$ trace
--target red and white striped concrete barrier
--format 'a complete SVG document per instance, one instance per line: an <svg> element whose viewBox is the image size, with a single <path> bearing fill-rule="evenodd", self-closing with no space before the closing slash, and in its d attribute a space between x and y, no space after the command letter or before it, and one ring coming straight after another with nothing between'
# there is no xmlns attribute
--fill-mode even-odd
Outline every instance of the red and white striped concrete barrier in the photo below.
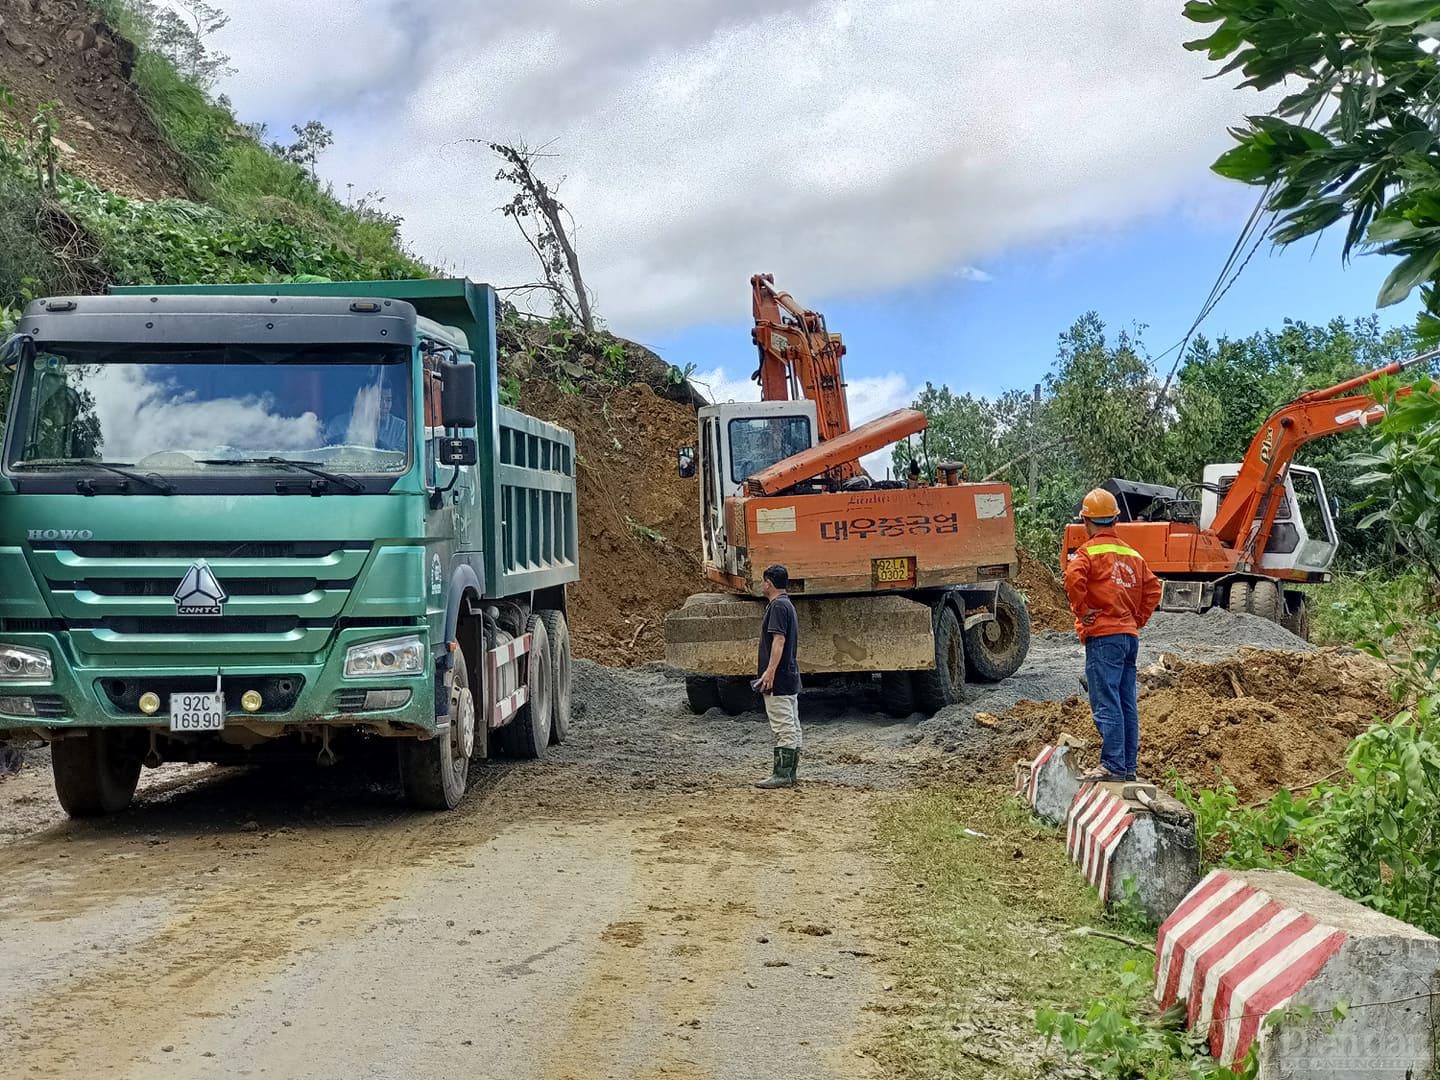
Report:
<svg viewBox="0 0 1440 1080"><path fill-rule="evenodd" d="M1135 816L1126 800L1109 786L1088 783L1081 786L1072 803L1067 823L1067 853L1104 900L1108 901L1110 889L1110 868L1115 851L1135 821Z"/></svg>
<svg viewBox="0 0 1440 1080"><path fill-rule="evenodd" d="M1426 992L1440 977L1440 941L1407 924L1389 918L1293 875L1273 872L1215 870L1205 877L1162 924L1157 939L1156 998L1164 1008L1183 1001L1190 1028L1206 1033L1211 1053L1225 1066L1239 1063L1258 1040L1262 1077L1433 1076L1434 1041L1429 1035L1430 1002ZM1274 1010L1303 1005L1310 1009L1271 1026L1264 1021ZM1350 1007L1343 1021L1333 1021L1330 1010L1342 1003Z"/></svg>
<svg viewBox="0 0 1440 1080"><path fill-rule="evenodd" d="M1071 736L1062 734L1057 744L1044 746L1034 760L1017 762L1015 792L1040 818L1051 824L1058 825L1067 820L1069 811L1079 787L1079 771L1072 761L1071 751L1084 745Z"/></svg>

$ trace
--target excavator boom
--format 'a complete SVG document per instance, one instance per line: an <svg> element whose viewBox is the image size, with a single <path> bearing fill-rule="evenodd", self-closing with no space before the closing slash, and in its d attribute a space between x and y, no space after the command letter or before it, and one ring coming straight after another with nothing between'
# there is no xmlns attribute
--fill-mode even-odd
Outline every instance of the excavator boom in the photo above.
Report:
<svg viewBox="0 0 1440 1080"><path fill-rule="evenodd" d="M1240 471L1219 506L1210 528L1222 544L1237 551L1237 569L1252 570L1266 546L1284 495L1285 477L1297 451L1306 444L1329 435L1362 427L1384 417L1386 408L1366 393L1352 393L1382 377L1399 373L1440 356L1438 349L1354 377L1330 387L1307 392L1275 412L1257 432L1246 452Z"/></svg>
<svg viewBox="0 0 1440 1080"><path fill-rule="evenodd" d="M748 478L745 483L745 492L750 495L771 495L826 472L848 461L854 461L867 454L924 430L928 422L926 415L914 409L900 409L887 414L815 447L783 459L772 466Z"/></svg>
<svg viewBox="0 0 1440 1080"><path fill-rule="evenodd" d="M773 275L763 274L751 277L754 326L751 337L759 352L759 366L755 374L765 401L808 399L816 404L818 441L825 443L851 431L842 362L846 351L840 335L829 333L822 314L803 308L791 295L775 288ZM857 456L833 462L826 471L838 483L864 474Z"/></svg>

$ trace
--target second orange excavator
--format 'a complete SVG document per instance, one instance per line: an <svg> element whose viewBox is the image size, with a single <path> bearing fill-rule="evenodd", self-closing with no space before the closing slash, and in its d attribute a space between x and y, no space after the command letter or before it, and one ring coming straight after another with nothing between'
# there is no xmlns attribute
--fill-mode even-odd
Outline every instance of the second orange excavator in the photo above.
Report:
<svg viewBox="0 0 1440 1080"><path fill-rule="evenodd" d="M879 678L884 705L896 715L935 711L960 699L965 680L997 681L1015 673L1029 649L1030 623L1024 599L1011 583L1018 569L1011 492L1007 484L966 482L960 465L939 462L925 479L916 463L904 480L872 479L860 459L927 428L924 413L903 408L852 429L843 368L844 345L818 312L806 309L762 274L751 280L761 402L723 402L699 410L699 446L681 449L681 475L698 476L704 574L726 592L694 595L665 621L667 661L687 671L689 702L697 713L718 705L733 714L758 705L748 682L753 678L760 617L760 580L766 565L786 565L800 623L799 664L809 683L838 677Z"/></svg>
<svg viewBox="0 0 1440 1080"><path fill-rule="evenodd" d="M1366 388L1381 378L1436 360L1439 350L1392 363L1326 388L1306 392L1273 413L1253 436L1242 462L1206 466L1201 482L1187 489L1112 479L1100 485L1116 496L1120 510L1116 535L1140 552L1163 585L1161 609L1199 612L1215 607L1266 617L1308 640L1310 623L1307 598L1299 586L1329 581L1328 570L1339 549L1335 506L1327 496L1319 471L1293 463L1296 452L1317 439L1366 426L1383 418L1387 409ZM1073 524L1066 529L1063 559L1067 562L1087 537L1083 525Z"/></svg>

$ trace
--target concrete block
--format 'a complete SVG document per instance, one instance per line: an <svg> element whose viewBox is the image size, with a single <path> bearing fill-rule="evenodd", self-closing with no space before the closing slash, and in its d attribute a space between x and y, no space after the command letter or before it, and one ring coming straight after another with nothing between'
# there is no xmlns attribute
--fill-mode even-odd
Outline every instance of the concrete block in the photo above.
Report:
<svg viewBox="0 0 1440 1080"><path fill-rule="evenodd" d="M1056 745L1045 746L1033 761L1017 763L1016 794L1023 798L1039 818L1050 824L1057 825L1064 823L1080 786L1080 768L1074 763L1070 750L1083 748L1085 742L1063 733Z"/></svg>
<svg viewBox="0 0 1440 1080"><path fill-rule="evenodd" d="M1440 939L1291 874L1278 872L1217 870L1208 875L1181 903L1161 927L1157 941L1156 998L1164 1007L1183 1002L1189 1026L1207 1033L1211 1052L1225 1065L1239 1063L1256 1042L1261 1080L1433 1080L1436 1076L1436 996L1440 991ZM1342 1003L1348 1008L1342 1020L1334 1019L1333 1008ZM1273 1026L1263 1022L1275 1010L1283 1010Z"/></svg>
<svg viewBox="0 0 1440 1080"><path fill-rule="evenodd" d="M1199 877L1198 841L1193 814L1181 804L1156 792L1153 786L1121 783L1086 784L1077 793L1067 815L1067 854L1096 889L1107 907L1122 901L1126 896L1125 881L1134 881L1134 900L1152 922L1163 922L1192 889Z"/></svg>

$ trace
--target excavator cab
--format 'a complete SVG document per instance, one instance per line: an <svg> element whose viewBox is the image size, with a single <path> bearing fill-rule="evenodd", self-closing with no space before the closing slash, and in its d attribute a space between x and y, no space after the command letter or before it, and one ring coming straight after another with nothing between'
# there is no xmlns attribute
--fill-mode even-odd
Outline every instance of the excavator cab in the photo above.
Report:
<svg viewBox="0 0 1440 1080"><path fill-rule="evenodd" d="M702 522L702 544L704 561L734 575L740 572L736 550L727 542L724 503L726 498L740 493L745 479L784 459L816 445L816 409L813 402L802 400L774 402L733 402L705 407L699 410L698 474L701 482Z"/></svg>
<svg viewBox="0 0 1440 1080"><path fill-rule="evenodd" d="M1285 500L1279 508L1260 562L1261 569L1270 572L1292 570L1318 574L1326 571L1338 553L1339 545L1332 503L1327 497L1322 478L1317 469L1291 464L1285 478ZM1200 528L1207 529L1213 523L1224 495L1239 473L1241 466L1237 463L1208 465L1203 472L1204 485L1200 501Z"/></svg>

